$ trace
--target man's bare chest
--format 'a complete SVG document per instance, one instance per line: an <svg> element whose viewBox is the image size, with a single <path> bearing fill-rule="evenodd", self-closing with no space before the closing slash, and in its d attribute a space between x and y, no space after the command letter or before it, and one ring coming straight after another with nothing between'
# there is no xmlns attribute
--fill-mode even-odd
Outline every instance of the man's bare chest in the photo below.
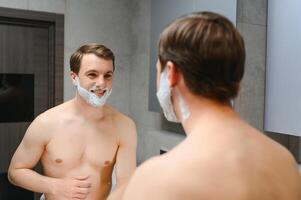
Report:
<svg viewBox="0 0 301 200"><path fill-rule="evenodd" d="M43 156L43 160L54 167L59 167L62 169L72 169L78 166L87 165L100 170L104 166L113 163L115 158L118 147L118 139L115 129L110 129L105 130L103 129L84 128L78 127L76 128L70 129L64 132L58 129L59 133L53 134L53 136L47 145Z"/></svg>

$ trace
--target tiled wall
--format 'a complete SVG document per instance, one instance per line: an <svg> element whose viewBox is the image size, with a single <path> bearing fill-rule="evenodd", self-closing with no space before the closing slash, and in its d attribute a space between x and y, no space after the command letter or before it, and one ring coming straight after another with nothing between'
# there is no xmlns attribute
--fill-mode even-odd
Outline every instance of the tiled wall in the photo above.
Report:
<svg viewBox="0 0 301 200"><path fill-rule="evenodd" d="M65 1L67 0L0 0L0 6L3 7L20 9L38 11L43 11L57 13L64 14L65 12Z"/></svg>
<svg viewBox="0 0 301 200"><path fill-rule="evenodd" d="M235 101L235 109L245 120L258 129L262 131L263 130L264 108L265 71L266 38L266 28L267 0L237 0L237 27L244 38L246 47L246 61L244 78L241 85L241 89L238 97Z"/></svg>

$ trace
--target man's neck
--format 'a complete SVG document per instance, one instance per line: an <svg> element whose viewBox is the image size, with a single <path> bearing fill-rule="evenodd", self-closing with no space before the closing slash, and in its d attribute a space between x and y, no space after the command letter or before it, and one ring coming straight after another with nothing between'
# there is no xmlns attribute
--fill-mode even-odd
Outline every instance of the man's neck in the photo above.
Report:
<svg viewBox="0 0 301 200"><path fill-rule="evenodd" d="M104 106L94 107L90 105L77 93L75 97L73 102L74 102L75 111L78 113L86 119L95 121L100 120L105 117L105 104Z"/></svg>
<svg viewBox="0 0 301 200"><path fill-rule="evenodd" d="M189 118L185 120L182 124L187 135L188 137L191 133L195 132L199 132L198 131L201 127L210 126L214 121L227 119L234 118L238 118L237 114L235 112L231 107L231 106L227 104L223 104L209 99L203 98L192 98L187 101L187 103L190 114Z"/></svg>

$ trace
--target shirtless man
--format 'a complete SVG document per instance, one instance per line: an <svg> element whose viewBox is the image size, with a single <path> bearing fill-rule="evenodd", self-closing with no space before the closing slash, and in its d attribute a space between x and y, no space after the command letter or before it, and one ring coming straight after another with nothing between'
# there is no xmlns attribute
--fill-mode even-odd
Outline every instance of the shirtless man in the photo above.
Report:
<svg viewBox="0 0 301 200"><path fill-rule="evenodd" d="M100 200L106 199L110 191L112 170L115 164L117 184L114 195L118 196L136 167L136 130L135 125L131 119L104 103L111 92L114 69L114 56L110 49L100 44L88 44L79 48L70 58L71 78L78 89L74 98L39 115L28 128L23 139L12 158L9 170L9 179L13 184L35 192L44 193L47 200L69 200L73 199ZM41 160L43 168L43 176L31 169Z"/></svg>
<svg viewBox="0 0 301 200"><path fill-rule="evenodd" d="M186 139L168 153L145 162L133 175L123 196L123 200L220 200L276 200L301 200L301 187L300 176L294 159L287 150L242 120L230 106L230 102L237 94L244 70L245 52L243 39L229 20L222 16L208 12L202 12L185 16L174 21L164 30L159 39L157 70L158 99L168 120L181 122L187 135Z"/></svg>

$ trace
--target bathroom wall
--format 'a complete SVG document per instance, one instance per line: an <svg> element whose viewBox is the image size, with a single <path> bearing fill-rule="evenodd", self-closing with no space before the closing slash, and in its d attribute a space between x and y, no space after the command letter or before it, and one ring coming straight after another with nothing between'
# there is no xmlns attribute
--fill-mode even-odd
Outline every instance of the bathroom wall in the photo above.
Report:
<svg viewBox="0 0 301 200"><path fill-rule="evenodd" d="M264 106L265 73L266 36L266 26L267 4L267 0L238 0L237 11L237 27L244 38L246 47L246 59L245 72L241 87L240 93L238 97L235 101L235 109L241 116L241 117L260 130L263 130Z"/></svg>

